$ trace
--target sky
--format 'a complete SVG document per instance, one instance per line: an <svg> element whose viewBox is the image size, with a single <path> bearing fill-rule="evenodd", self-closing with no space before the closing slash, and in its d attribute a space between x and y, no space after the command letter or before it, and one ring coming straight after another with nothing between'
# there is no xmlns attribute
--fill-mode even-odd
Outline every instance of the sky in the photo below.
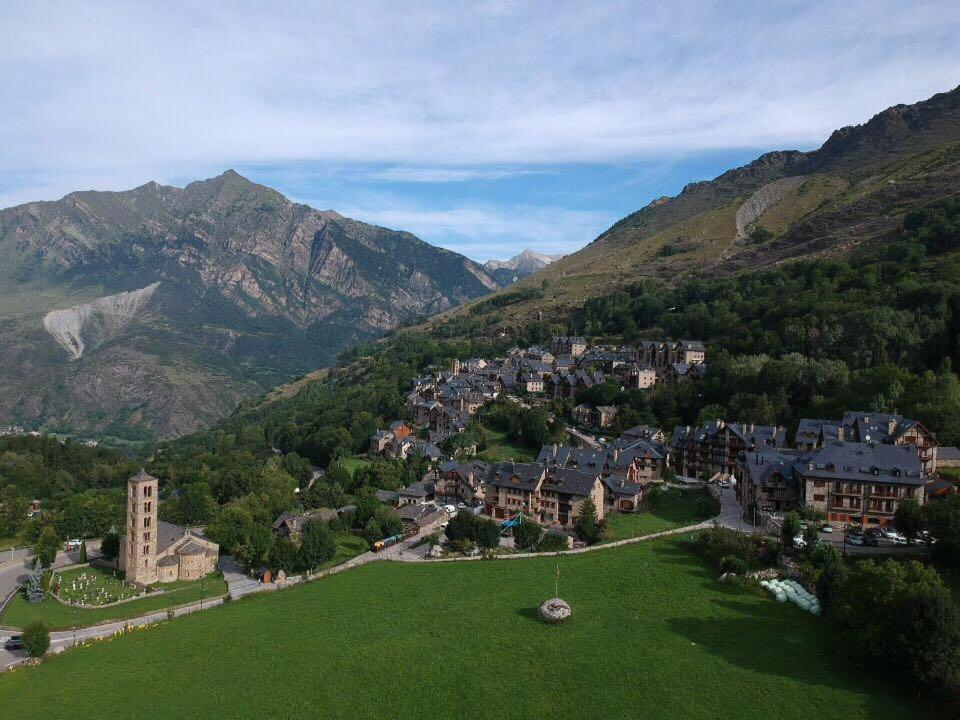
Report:
<svg viewBox="0 0 960 720"><path fill-rule="evenodd" d="M589 242L616 220L694 181L711 178L770 149L818 147L836 127L861 123L891 104L914 102L960 85L960 2L883 0L740 2L509 1L313 2L23 2L0 0L0 207L61 196L77 189L122 190L153 180L180 185L234 168L249 178L276 188L294 200L411 233L479 260L508 257L527 247L550 253L570 252Z"/></svg>

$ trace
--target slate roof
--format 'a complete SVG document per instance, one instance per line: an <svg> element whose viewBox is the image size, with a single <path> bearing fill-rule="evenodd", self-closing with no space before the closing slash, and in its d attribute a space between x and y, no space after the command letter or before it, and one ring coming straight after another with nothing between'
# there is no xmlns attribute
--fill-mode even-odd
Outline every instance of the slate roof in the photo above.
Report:
<svg viewBox="0 0 960 720"><path fill-rule="evenodd" d="M544 470L543 466L536 463L523 463L505 462L491 465L488 469L485 481L487 485L516 488L526 490L534 490L541 479Z"/></svg>
<svg viewBox="0 0 960 720"><path fill-rule="evenodd" d="M157 523L156 529L157 547L157 554L161 554L190 532L187 529L177 525L160 520Z"/></svg>
<svg viewBox="0 0 960 720"><path fill-rule="evenodd" d="M756 486L761 486L766 484L774 474L779 473L783 476L788 485L795 488L799 486L799 480L795 472L794 466L797 461L796 456L769 449L764 449L757 452L746 453L744 460L737 465L746 475L744 479Z"/></svg>
<svg viewBox="0 0 960 720"><path fill-rule="evenodd" d="M868 443L833 441L823 447L804 456L795 463L796 471L803 475L831 480L861 482L879 482L909 485L922 485L923 481L919 456L917 448L911 445L894 445L882 443Z"/></svg>
<svg viewBox="0 0 960 720"><path fill-rule="evenodd" d="M960 449L953 446L940 446L937 450L937 455L939 460L948 461L960 462Z"/></svg>
<svg viewBox="0 0 960 720"><path fill-rule="evenodd" d="M600 475L598 471L586 471L570 468L553 468L548 470L546 479L543 488L556 492L579 496L588 496L593 490L594 486Z"/></svg>

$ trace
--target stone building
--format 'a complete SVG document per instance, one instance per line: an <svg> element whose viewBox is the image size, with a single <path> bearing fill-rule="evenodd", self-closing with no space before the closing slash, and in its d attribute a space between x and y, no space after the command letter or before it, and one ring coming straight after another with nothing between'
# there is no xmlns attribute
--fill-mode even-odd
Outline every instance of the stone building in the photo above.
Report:
<svg viewBox="0 0 960 720"><path fill-rule="evenodd" d="M120 569L124 571L128 582L139 585L199 579L216 569L219 546L199 533L176 525L158 520L158 479L142 471L129 479L127 485L126 532L122 539L118 561Z"/></svg>

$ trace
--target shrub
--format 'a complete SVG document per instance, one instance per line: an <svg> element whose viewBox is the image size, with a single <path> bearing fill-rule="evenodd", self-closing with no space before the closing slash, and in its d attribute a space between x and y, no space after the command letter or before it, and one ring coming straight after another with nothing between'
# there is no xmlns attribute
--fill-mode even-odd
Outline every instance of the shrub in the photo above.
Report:
<svg viewBox="0 0 960 720"><path fill-rule="evenodd" d="M747 572L747 564L739 557L731 555L728 555L721 558L719 564L721 572L726 573L741 574Z"/></svg>
<svg viewBox="0 0 960 720"><path fill-rule="evenodd" d="M49 648L50 644L50 636L48 626L42 622L34 622L25 627L22 634L22 642L24 648L30 656L35 658L43 656Z"/></svg>
<svg viewBox="0 0 960 720"><path fill-rule="evenodd" d="M694 550L711 561L718 566L723 558L730 556L740 559L746 567L751 567L757 564L759 559L758 548L760 546L754 538L722 527L716 526L707 529L698 534L693 543Z"/></svg>
<svg viewBox="0 0 960 720"><path fill-rule="evenodd" d="M568 539L566 535L554 532L546 532L541 539L539 546L539 550L543 552L554 552L563 551L568 549Z"/></svg>
<svg viewBox="0 0 960 720"><path fill-rule="evenodd" d="M301 544L299 550L299 566L306 570L313 570L332 559L336 550L333 535L321 520L313 520L304 527L301 537Z"/></svg>
<svg viewBox="0 0 960 720"><path fill-rule="evenodd" d="M101 552L107 559L112 560L118 557L120 546L120 538L117 532L113 531L109 531L103 538L101 544Z"/></svg>
<svg viewBox="0 0 960 720"><path fill-rule="evenodd" d="M542 528L535 522L531 520L523 520L519 526L514 529L514 536L515 546L519 549L527 549L536 547L540 541L542 534Z"/></svg>
<svg viewBox="0 0 960 720"><path fill-rule="evenodd" d="M783 524L781 528L781 538L785 547L789 548L793 548L794 544L794 538L801 533L801 520L798 512L790 512L784 518Z"/></svg>
<svg viewBox="0 0 960 720"><path fill-rule="evenodd" d="M498 524L491 520L478 519L474 526L474 530L473 541L480 547L486 549L492 549L499 546L500 536L501 532Z"/></svg>
<svg viewBox="0 0 960 720"><path fill-rule="evenodd" d="M31 603L37 603L42 602L45 598L46 594L44 586L44 569L38 558L34 563L34 567L28 580L26 585L25 592L27 601Z"/></svg>

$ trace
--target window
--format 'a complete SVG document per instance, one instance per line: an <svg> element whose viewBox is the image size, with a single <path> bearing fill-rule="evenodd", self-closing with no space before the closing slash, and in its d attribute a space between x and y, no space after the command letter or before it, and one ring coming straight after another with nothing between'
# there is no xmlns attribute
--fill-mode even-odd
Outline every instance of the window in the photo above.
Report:
<svg viewBox="0 0 960 720"><path fill-rule="evenodd" d="M149 554L149 545L144 545L143 550L143 554Z"/></svg>
<svg viewBox="0 0 960 720"><path fill-rule="evenodd" d="M824 502L825 500L825 495L821 494L814 494L814 501L817 502Z"/></svg>
<svg viewBox="0 0 960 720"><path fill-rule="evenodd" d="M146 528L151 526L151 518L146 516L143 520L143 526Z"/></svg>
<svg viewBox="0 0 960 720"><path fill-rule="evenodd" d="M150 502L145 502L144 505L144 512L149 512L151 511L152 503Z"/></svg>
<svg viewBox="0 0 960 720"><path fill-rule="evenodd" d="M150 532L144 532L143 535L143 541L145 542L149 542L150 538Z"/></svg>

